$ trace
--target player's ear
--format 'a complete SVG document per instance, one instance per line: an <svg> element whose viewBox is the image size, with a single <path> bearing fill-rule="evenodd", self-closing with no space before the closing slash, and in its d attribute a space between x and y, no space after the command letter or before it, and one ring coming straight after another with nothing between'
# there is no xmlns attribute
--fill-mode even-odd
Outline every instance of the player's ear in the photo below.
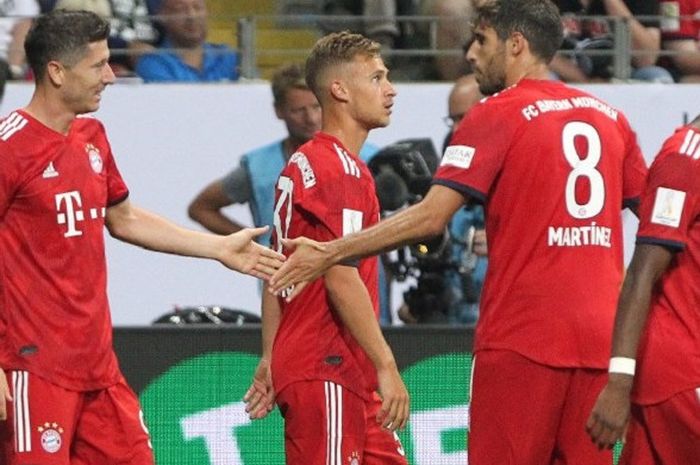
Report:
<svg viewBox="0 0 700 465"><path fill-rule="evenodd" d="M64 83L65 77L65 68L59 61L52 60L47 63L46 76L51 82L54 86L59 87Z"/></svg>
<svg viewBox="0 0 700 465"><path fill-rule="evenodd" d="M512 33L506 42L507 51L514 56L520 55L529 45L526 38L521 33L516 31Z"/></svg>
<svg viewBox="0 0 700 465"><path fill-rule="evenodd" d="M345 102L349 101L349 96L348 89L345 83L341 80L332 80L330 87L330 92L333 97L338 100Z"/></svg>

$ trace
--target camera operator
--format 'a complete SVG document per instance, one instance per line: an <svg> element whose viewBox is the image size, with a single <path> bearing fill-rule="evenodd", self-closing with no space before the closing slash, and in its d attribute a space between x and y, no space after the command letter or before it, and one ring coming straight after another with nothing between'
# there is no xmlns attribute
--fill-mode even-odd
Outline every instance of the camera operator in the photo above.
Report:
<svg viewBox="0 0 700 465"><path fill-rule="evenodd" d="M411 249L418 269L417 284L404 294L404 303L399 311L400 318L406 323L429 323L474 324L478 317L478 303L487 265L486 254L487 250L484 226L484 213L482 205L470 204L459 210L454 216L445 235L429 244L421 244ZM452 135L452 131L472 106L479 102L482 97L473 75L460 77L455 83L449 95L448 104L448 115L443 119L450 129L443 145L443 153Z"/></svg>
<svg viewBox="0 0 700 465"><path fill-rule="evenodd" d="M484 207L477 204L469 204L456 212L449 226L449 232L452 239L451 249L452 259L459 264L459 268L446 270L448 284L452 295L448 311L448 321L452 324L475 324L478 317L479 298L487 266L487 253L486 236L484 228ZM445 139L443 153L451 138L454 129L468 111L483 98L473 74L457 79L449 95L448 102L448 116L444 119L450 130Z"/></svg>

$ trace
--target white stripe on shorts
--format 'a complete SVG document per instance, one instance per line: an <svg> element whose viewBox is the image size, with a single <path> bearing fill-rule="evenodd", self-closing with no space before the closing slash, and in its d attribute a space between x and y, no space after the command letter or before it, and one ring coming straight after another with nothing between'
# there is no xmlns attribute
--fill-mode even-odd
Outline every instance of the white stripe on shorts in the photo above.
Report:
<svg viewBox="0 0 700 465"><path fill-rule="evenodd" d="M326 465L343 465L342 458L342 411L343 407L342 396L342 386L336 384L332 382L324 382L327 424L327 442Z"/></svg>
<svg viewBox="0 0 700 465"><path fill-rule="evenodd" d="M13 395L14 400L13 405L14 420L15 440L15 448L18 453L25 452L31 452L31 425L29 413L28 386L28 371L12 371Z"/></svg>

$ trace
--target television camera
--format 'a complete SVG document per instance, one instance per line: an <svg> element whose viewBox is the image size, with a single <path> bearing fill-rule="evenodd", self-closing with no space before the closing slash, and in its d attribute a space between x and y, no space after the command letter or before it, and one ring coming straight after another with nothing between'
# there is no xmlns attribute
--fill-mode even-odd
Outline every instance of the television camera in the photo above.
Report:
<svg viewBox="0 0 700 465"><path fill-rule="evenodd" d="M475 228L471 227L459 235L451 235L448 228L439 236L400 249L383 257L383 262L395 280L402 282L410 277L416 279L416 284L410 287L403 296L411 314L419 323L449 323L449 309L459 301L478 302L478 295L471 277L477 258L472 252ZM368 166L374 177L377 195L383 217L420 201L428 191L439 162L437 153L431 139L410 139L400 141L383 148L369 161ZM455 292L455 279L460 288L461 296Z"/></svg>

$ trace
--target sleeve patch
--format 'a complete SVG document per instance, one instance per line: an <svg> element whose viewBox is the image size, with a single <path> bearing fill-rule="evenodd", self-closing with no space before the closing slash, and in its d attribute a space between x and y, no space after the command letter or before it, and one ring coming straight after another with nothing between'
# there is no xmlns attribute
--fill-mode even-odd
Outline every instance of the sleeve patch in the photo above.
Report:
<svg viewBox="0 0 700 465"><path fill-rule="evenodd" d="M651 223L677 228L680 224L684 204L687 192L661 187L657 189L653 210L651 217Z"/></svg>
<svg viewBox="0 0 700 465"><path fill-rule="evenodd" d="M343 209L343 228L342 232L343 236L345 236L362 230L363 220L363 212L361 211L349 209Z"/></svg>
<svg viewBox="0 0 700 465"><path fill-rule="evenodd" d="M301 172L302 176L302 180L304 188L308 188L313 187L316 183L316 179L315 174L306 156L301 152L295 152L290 159L290 163L295 163L298 167Z"/></svg>
<svg viewBox="0 0 700 465"><path fill-rule="evenodd" d="M475 154L476 149L473 147L462 145L447 146L441 162L441 166L450 165L460 168L466 169L470 167L473 158Z"/></svg>

